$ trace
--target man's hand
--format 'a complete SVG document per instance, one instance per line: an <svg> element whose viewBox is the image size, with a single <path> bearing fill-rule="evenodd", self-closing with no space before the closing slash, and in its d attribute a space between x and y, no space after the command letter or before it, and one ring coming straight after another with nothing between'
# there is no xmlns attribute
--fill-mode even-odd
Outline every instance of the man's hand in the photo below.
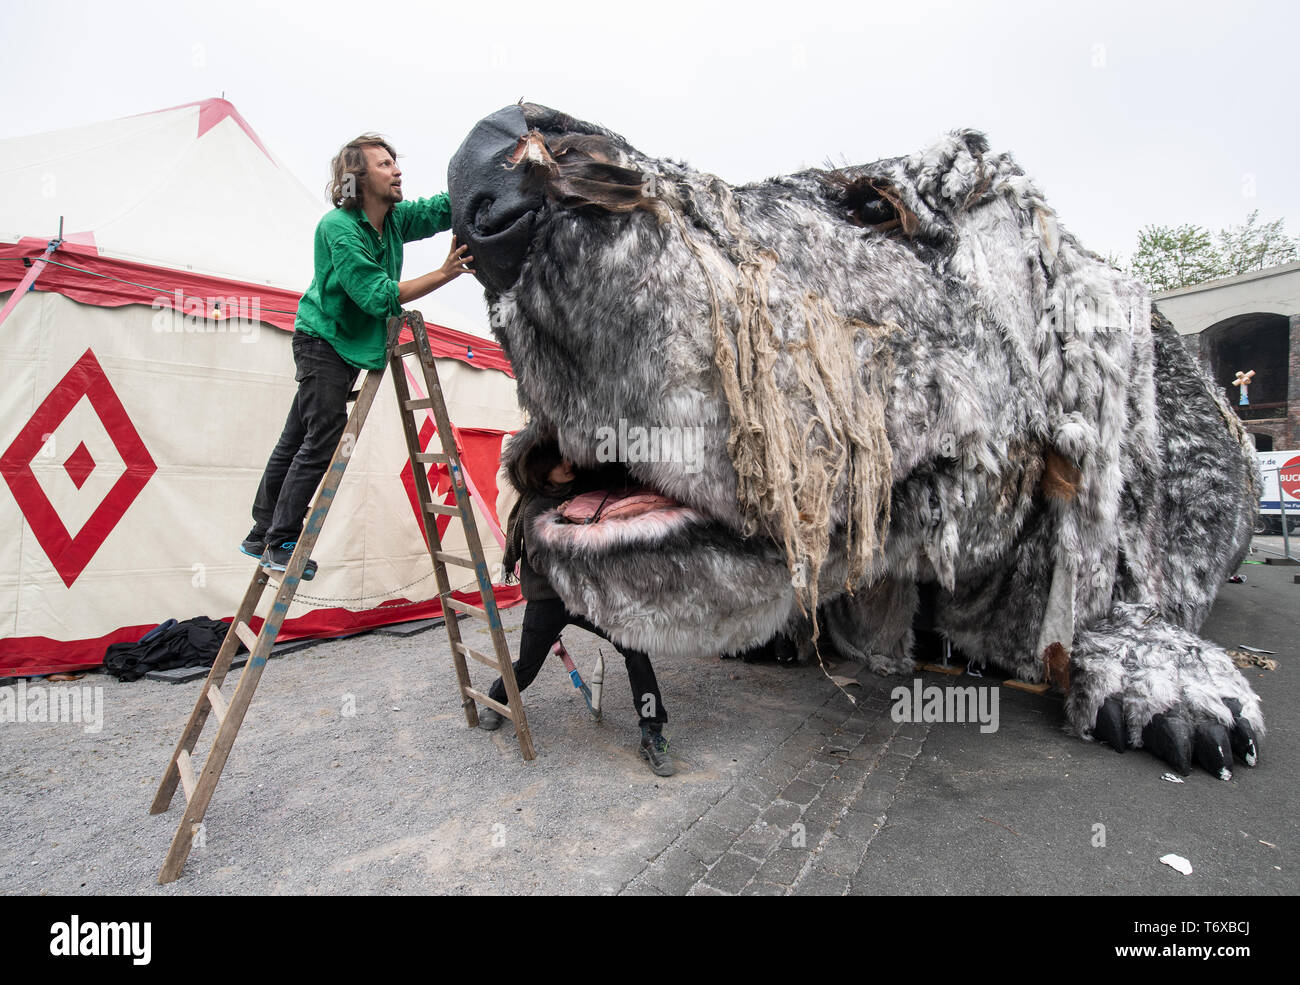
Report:
<svg viewBox="0 0 1300 985"><path fill-rule="evenodd" d="M473 257L465 255L468 246L457 246L456 236L452 236L451 249L445 262L440 268L420 277L399 282L399 303L404 304L428 294L464 273L474 273L472 266Z"/></svg>
<svg viewBox="0 0 1300 985"><path fill-rule="evenodd" d="M469 245L457 246L457 237L453 234L451 242L451 249L441 269L446 276L448 282L463 273L475 273L470 265L473 261L473 257L465 255Z"/></svg>

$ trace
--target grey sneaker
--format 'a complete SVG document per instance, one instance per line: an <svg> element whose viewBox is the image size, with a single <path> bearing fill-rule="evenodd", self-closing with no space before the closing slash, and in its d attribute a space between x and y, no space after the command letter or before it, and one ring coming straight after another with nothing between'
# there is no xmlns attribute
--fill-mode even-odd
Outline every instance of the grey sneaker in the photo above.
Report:
<svg viewBox="0 0 1300 985"><path fill-rule="evenodd" d="M494 731L500 728L504 719L502 715L490 707L483 707L479 713L479 727L484 730L489 731Z"/></svg>
<svg viewBox="0 0 1300 985"><path fill-rule="evenodd" d="M651 770L657 775L663 777L674 775L677 771L668 753L668 742L660 732L647 728L643 728L639 752L642 758L646 760Z"/></svg>
<svg viewBox="0 0 1300 985"><path fill-rule="evenodd" d="M285 542L278 546L268 545L260 559L263 567L276 572L282 572L286 570L296 547L296 541ZM312 580L317 571L317 563L312 559L308 559L300 580L307 581Z"/></svg>

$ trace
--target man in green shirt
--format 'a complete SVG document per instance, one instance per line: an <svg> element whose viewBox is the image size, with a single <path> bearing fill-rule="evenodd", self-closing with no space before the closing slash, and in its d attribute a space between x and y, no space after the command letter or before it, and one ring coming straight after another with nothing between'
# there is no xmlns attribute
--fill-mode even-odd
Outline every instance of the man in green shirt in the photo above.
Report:
<svg viewBox="0 0 1300 985"><path fill-rule="evenodd" d="M470 270L471 257L452 239L451 251L441 267L422 276L400 282L404 243L433 236L452 227L447 194L403 202L400 171L393 148L376 134L364 134L343 147L333 161L329 195L335 207L320 220L315 233L313 280L298 305L292 344L299 387L280 438L268 462L253 505L254 526L239 548L244 553L258 558L273 570L284 570L292 554L312 498L347 423L346 404L359 370L384 367L387 319L400 314L402 304L424 296ZM310 560L302 578L313 578L317 565Z"/></svg>

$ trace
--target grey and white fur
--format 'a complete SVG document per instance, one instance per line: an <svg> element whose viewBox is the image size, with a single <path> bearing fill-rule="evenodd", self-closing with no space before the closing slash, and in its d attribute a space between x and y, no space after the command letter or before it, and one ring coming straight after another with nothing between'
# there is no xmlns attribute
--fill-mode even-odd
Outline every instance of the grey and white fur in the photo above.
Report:
<svg viewBox="0 0 1300 985"><path fill-rule="evenodd" d="M715 326L720 318L734 355L739 349L738 267L759 248L776 256L763 287L777 357L772 369L807 442L827 441L826 429L789 367L808 329L807 300L825 300L852 334L860 384L883 392L889 487L886 537L854 584L846 528L852 474L839 475L829 510L830 548L818 573L820 641L883 672L910 672L918 583L938 584L935 627L967 655L1027 681L1043 681L1052 644L1068 655L1067 722L1073 732L1119 748L1148 746L1183 770L1194 759L1223 777L1237 756L1253 766L1264 730L1259 700L1222 649L1196 636L1220 585L1245 555L1258 481L1245 432L1138 283L1081 246L1008 153L995 153L977 131L957 130L919 153L831 171L811 170L737 187L675 161L648 157L611 131L527 103L516 109L543 147L583 134L601 166L641 182L637 206L610 208L601 195L547 194L545 166L524 154L515 168L532 189L524 245L487 292L493 330L511 360L531 427L554 430L565 456L595 467L598 429L615 425L701 428L704 467L695 472L679 462L629 462L634 480L678 502L681 509L634 524L587 529L552 513L541 518L536 558L570 608L605 628L616 641L652 654L698 657L742 651L801 623L800 597L788 557L766 517L745 514L728 442L734 420L721 383ZM485 204L454 222L476 257L491 251L492 206ZM453 161L452 189L476 178ZM1051 488L1053 461L1068 491Z"/></svg>

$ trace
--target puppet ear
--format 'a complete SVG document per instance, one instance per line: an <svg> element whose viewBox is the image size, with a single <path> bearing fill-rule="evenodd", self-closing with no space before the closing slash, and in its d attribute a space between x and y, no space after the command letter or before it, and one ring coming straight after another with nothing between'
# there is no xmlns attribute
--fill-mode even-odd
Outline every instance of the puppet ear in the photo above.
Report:
<svg viewBox="0 0 1300 985"><path fill-rule="evenodd" d="M546 191L549 197L563 208L595 206L611 212L625 212L647 207L648 199L644 192L648 177L639 170L622 164L619 148L607 138L596 135L567 135L550 142L551 166L546 172Z"/></svg>
<svg viewBox="0 0 1300 985"><path fill-rule="evenodd" d="M905 205L890 179L884 176L863 175L856 177L843 176L842 185L843 204L849 219L854 224L885 231L897 228L909 237L914 236L919 225L915 213Z"/></svg>

